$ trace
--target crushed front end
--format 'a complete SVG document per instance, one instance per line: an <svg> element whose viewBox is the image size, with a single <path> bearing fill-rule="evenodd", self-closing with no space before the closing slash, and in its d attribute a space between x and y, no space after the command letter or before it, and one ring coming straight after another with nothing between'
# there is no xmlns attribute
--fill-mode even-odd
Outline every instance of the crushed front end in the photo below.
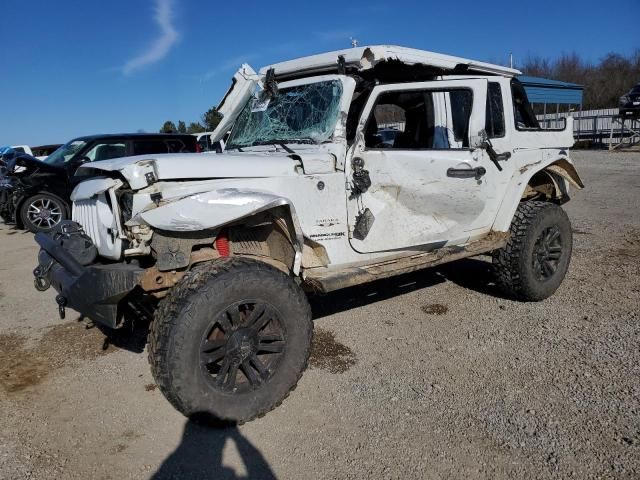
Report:
<svg viewBox="0 0 640 480"><path fill-rule="evenodd" d="M41 249L38 256L38 264L34 271L36 289L43 291L52 286L58 293L56 300L62 318L65 307L69 307L96 322L112 328L117 327L121 322L123 314L123 301L136 287L144 270L135 257L125 262L121 261L125 238L121 223L121 216L115 191L124 184L118 179L101 177L82 182L71 197L74 202L73 221L64 221L50 233L39 233L34 237Z"/></svg>
<svg viewBox="0 0 640 480"><path fill-rule="evenodd" d="M38 265L34 271L36 289L43 291L53 286L58 293L56 299L62 319L66 306L71 307L92 320L112 328L116 327L122 314L121 302L136 286L144 270L134 261L127 263L110 263L99 261L97 254L97 248L78 223L64 220L52 234L37 233L35 239L41 248L38 257Z"/></svg>

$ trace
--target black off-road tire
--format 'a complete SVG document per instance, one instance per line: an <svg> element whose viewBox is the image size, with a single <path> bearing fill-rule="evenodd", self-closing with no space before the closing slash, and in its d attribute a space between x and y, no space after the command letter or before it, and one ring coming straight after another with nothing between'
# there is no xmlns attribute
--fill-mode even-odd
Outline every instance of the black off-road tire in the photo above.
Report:
<svg viewBox="0 0 640 480"><path fill-rule="evenodd" d="M26 199L21 205L18 213L22 224L24 228L33 233L49 233L58 226L60 222L67 219L69 210L67 204L60 198L51 194L44 193L34 195ZM30 213L30 209L33 205L48 206L52 215L49 221L44 220L39 224L34 221Z"/></svg>
<svg viewBox="0 0 640 480"><path fill-rule="evenodd" d="M296 386L299 379L306 368L310 352L313 329L310 306L304 293L291 277L264 263L247 259L230 257L197 266L186 275L160 303L151 326L148 341L148 356L152 373L159 388L172 405L185 416L216 425L240 424L262 416L279 405ZM202 338L208 340L211 321L218 315L226 315L234 306L247 301L261 301L268 305L279 319L286 339L276 367L269 370L270 377L255 388L241 368L237 377L245 380L245 388L253 388L250 392L221 392L202 362ZM234 320L231 335L241 328L234 325L249 321L248 316L241 320Z"/></svg>
<svg viewBox="0 0 640 480"><path fill-rule="evenodd" d="M523 301L540 301L552 295L562 283L569 266L572 248L572 231L568 216L559 205L542 201L525 201L520 203L512 221L510 229L510 237L506 246L493 252L493 264L498 286L508 295ZM547 263L548 268L541 268L540 255L545 259L544 239L554 236L553 247L545 251L553 250L553 257L559 248L559 259L548 260L554 262L554 269Z"/></svg>

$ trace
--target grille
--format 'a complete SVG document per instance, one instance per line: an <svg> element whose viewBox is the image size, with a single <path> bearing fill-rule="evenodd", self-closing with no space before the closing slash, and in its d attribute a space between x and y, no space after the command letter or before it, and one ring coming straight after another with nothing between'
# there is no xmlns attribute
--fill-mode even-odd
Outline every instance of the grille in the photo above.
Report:
<svg viewBox="0 0 640 480"><path fill-rule="evenodd" d="M120 260L122 253L122 241L119 235L119 231L117 215L119 215L118 211L113 212L104 192L89 199L75 200L73 206L72 219L80 224L83 228L85 232L93 241L97 248L100 255L106 258L114 260Z"/></svg>
<svg viewBox="0 0 640 480"><path fill-rule="evenodd" d="M97 199L95 197L91 199L81 200L75 201L73 205L72 219L81 225L88 236L92 239L98 250L100 250L101 242L101 236L99 233L100 227L98 219ZM106 227L102 226L103 230Z"/></svg>

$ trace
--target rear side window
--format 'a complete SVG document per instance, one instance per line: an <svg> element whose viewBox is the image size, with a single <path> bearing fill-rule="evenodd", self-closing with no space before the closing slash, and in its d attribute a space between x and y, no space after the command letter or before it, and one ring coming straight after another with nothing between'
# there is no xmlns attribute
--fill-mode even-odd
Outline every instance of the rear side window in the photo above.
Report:
<svg viewBox="0 0 640 480"><path fill-rule="evenodd" d="M540 126L526 95L524 88L519 81L512 81L512 96L514 108L514 115L516 127L519 130L523 130L532 129L539 130Z"/></svg>
<svg viewBox="0 0 640 480"><path fill-rule="evenodd" d="M195 141L192 149L184 143L181 139L175 139L173 140L168 140L166 141L168 148L169 153L183 153L194 152L196 151L195 146Z"/></svg>
<svg viewBox="0 0 640 480"><path fill-rule="evenodd" d="M197 152L195 137L187 137L183 138L155 139L134 140L133 155L147 155L173 153L193 153Z"/></svg>
<svg viewBox="0 0 640 480"><path fill-rule="evenodd" d="M133 155L143 155L156 154L169 153L168 147L166 143L162 140L135 140L133 146Z"/></svg>
<svg viewBox="0 0 640 480"><path fill-rule="evenodd" d="M485 129L489 138L494 138L503 137L505 133L504 109L500 84L491 81L488 85Z"/></svg>

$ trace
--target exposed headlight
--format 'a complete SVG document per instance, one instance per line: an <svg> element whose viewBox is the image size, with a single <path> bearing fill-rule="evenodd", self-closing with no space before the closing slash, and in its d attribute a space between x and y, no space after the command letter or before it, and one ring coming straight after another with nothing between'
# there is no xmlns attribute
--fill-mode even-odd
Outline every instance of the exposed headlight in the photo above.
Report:
<svg viewBox="0 0 640 480"><path fill-rule="evenodd" d="M625 104L630 102L630 98L628 96L624 95L625 96L620 97L619 102L620 105L625 105Z"/></svg>
<svg viewBox="0 0 640 480"><path fill-rule="evenodd" d="M12 184L11 180L7 177L0 177L0 186L12 186Z"/></svg>

